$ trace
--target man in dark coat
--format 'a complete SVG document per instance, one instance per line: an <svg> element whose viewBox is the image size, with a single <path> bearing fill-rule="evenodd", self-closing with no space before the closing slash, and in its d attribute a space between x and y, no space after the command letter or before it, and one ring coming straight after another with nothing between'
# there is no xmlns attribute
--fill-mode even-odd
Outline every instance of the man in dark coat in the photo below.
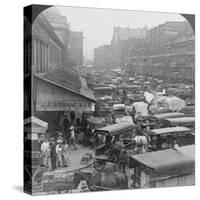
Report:
<svg viewBox="0 0 200 200"><path fill-rule="evenodd" d="M68 140L70 136L70 129L69 131L70 125L70 121L67 116L68 115L66 115L63 121L64 136L64 139Z"/></svg>
<svg viewBox="0 0 200 200"><path fill-rule="evenodd" d="M56 160L57 156L56 151L56 143L54 138L51 138L50 148L50 152L51 162L52 170L55 170L56 168Z"/></svg>
<svg viewBox="0 0 200 200"><path fill-rule="evenodd" d="M71 125L74 125L75 119L75 112L73 111L71 111L70 114Z"/></svg>

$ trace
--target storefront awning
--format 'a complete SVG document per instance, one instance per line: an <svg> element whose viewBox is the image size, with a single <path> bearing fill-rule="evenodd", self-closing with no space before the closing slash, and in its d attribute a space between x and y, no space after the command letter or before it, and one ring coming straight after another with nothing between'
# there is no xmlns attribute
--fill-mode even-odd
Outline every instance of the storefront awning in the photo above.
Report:
<svg viewBox="0 0 200 200"><path fill-rule="evenodd" d="M28 132L41 133L45 133L48 127L48 123L41 120L33 116L30 117L25 119L24 122L24 130Z"/></svg>

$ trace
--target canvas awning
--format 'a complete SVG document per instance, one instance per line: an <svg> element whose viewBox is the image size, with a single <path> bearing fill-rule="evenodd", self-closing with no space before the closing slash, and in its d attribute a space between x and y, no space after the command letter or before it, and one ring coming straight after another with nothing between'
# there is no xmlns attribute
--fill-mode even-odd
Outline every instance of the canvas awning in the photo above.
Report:
<svg viewBox="0 0 200 200"><path fill-rule="evenodd" d="M25 119L24 122L24 130L28 132L37 133L45 133L48 127L48 123L43 121L38 118L34 117L36 116L32 116L30 117Z"/></svg>

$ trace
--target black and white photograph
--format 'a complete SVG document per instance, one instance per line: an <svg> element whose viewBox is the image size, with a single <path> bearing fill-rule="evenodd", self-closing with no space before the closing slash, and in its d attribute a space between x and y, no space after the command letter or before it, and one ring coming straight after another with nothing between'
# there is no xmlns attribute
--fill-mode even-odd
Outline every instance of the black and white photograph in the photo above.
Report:
<svg viewBox="0 0 200 200"><path fill-rule="evenodd" d="M32 5L24 8L24 131L24 192L33 195L43 195L105 191L186 186L195 186L195 14L189 14L95 8L59 6Z"/></svg>

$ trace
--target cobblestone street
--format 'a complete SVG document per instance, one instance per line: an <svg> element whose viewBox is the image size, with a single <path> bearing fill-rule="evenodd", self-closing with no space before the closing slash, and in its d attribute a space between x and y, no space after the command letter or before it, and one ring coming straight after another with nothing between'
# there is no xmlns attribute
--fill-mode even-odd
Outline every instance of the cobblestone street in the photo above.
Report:
<svg viewBox="0 0 200 200"><path fill-rule="evenodd" d="M72 148L70 156L71 165L68 167L60 167L55 170L55 172L68 172L76 170L82 168L84 168L86 165L81 164L81 159L84 155L84 154L88 153L92 153L94 152L90 149L86 148L84 148L80 145L76 146L78 147L77 150L73 150Z"/></svg>

